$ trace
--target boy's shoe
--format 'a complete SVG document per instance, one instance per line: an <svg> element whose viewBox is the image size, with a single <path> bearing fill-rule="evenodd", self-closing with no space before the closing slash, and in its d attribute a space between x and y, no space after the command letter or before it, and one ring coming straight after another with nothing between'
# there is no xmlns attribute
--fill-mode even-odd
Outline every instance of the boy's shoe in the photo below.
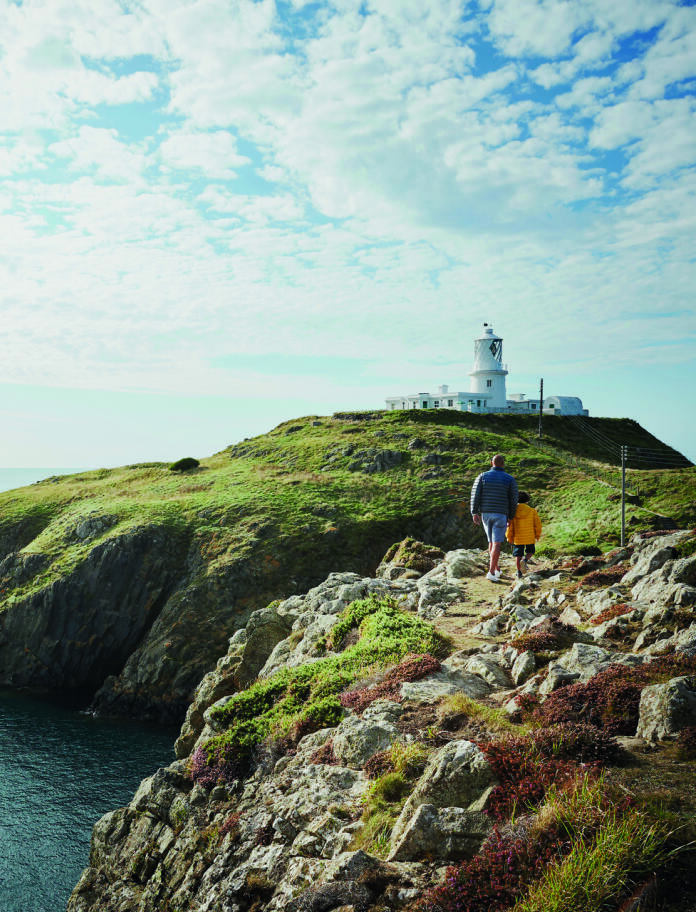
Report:
<svg viewBox="0 0 696 912"><path fill-rule="evenodd" d="M537 562L530 557L525 557L522 562L526 565L524 566L527 567L527 565L535 565Z"/></svg>
<svg viewBox="0 0 696 912"><path fill-rule="evenodd" d="M492 582L497 583L501 582L499 575L495 575L488 572L486 576L486 579Z"/></svg>
<svg viewBox="0 0 696 912"><path fill-rule="evenodd" d="M521 570L517 570L516 573L517 579L522 579L524 575Z"/></svg>
<svg viewBox="0 0 696 912"><path fill-rule="evenodd" d="M502 570L498 569L495 572L494 570L494 575L499 578L501 575Z"/></svg>

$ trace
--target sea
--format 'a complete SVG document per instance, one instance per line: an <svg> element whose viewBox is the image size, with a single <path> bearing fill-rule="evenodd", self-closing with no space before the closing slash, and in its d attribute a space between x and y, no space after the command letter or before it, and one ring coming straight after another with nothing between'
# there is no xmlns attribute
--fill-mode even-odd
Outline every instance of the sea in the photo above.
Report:
<svg viewBox="0 0 696 912"><path fill-rule="evenodd" d="M73 709L34 699L20 693L0 691L0 912L65 912L70 894L88 863L91 829L103 814L128 804L141 781L174 760L175 731L127 721L103 720Z"/></svg>
<svg viewBox="0 0 696 912"><path fill-rule="evenodd" d="M69 896L88 863L91 831L101 816L128 803L142 780L174 760L173 744L178 732L145 724L96 718L72 707L35 699L25 694L0 690L0 912L65 912ZM55 475L84 471L84 468L0 468L0 491L10 490Z"/></svg>

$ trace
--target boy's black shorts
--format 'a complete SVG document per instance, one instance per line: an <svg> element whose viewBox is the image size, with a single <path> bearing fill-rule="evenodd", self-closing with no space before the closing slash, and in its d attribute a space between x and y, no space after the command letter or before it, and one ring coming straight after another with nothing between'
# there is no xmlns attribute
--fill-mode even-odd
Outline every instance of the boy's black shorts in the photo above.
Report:
<svg viewBox="0 0 696 912"><path fill-rule="evenodd" d="M535 552L535 544L534 543L530 544L517 544L513 545L513 551L512 553L514 557L522 557L526 554L527 555L533 555Z"/></svg>

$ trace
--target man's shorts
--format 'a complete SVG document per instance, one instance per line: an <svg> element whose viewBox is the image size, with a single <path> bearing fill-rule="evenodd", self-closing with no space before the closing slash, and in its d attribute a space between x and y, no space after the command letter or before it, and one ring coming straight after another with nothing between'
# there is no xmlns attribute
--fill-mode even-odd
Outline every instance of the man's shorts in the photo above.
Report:
<svg viewBox="0 0 696 912"><path fill-rule="evenodd" d="M530 544L515 544L513 547L513 553L512 551L514 557L522 557L526 554L527 555L533 555L535 552L535 544L534 543Z"/></svg>
<svg viewBox="0 0 696 912"><path fill-rule="evenodd" d="M507 515L499 513L482 513L481 520L487 536L489 543L500 543L504 542L507 528Z"/></svg>

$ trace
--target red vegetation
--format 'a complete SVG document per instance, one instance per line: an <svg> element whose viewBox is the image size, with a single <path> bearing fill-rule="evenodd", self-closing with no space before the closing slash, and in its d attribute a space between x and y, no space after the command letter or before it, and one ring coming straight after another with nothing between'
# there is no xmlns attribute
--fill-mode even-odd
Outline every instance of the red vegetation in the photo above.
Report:
<svg viewBox="0 0 696 912"><path fill-rule="evenodd" d="M402 699L399 690L399 686L402 682L419 680L441 669L440 661L428 653L422 655L410 655L406 657L389 671L380 683L368 688L357 688L341 695L340 700L342 706L360 713L373 702L379 699L385 699L400 703Z"/></svg>

